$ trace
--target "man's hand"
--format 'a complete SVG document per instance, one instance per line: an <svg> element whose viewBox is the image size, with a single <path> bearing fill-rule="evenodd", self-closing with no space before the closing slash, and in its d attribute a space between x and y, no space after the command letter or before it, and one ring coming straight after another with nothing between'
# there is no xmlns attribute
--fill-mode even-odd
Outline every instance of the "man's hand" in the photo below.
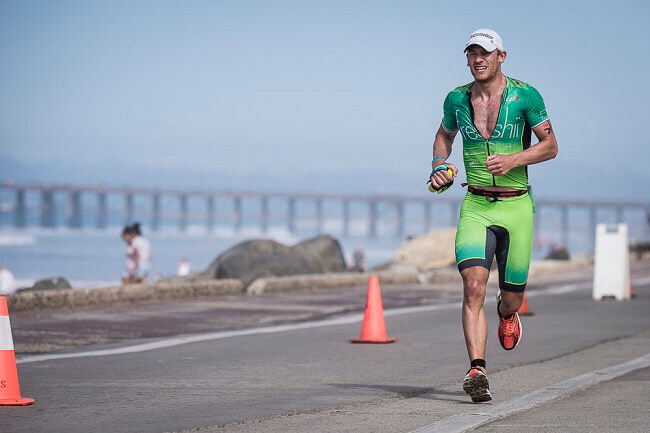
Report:
<svg viewBox="0 0 650 433"><path fill-rule="evenodd" d="M451 182L452 178L446 170L439 170L430 178L432 186L436 190L440 189L443 186ZM448 163L444 164L454 173L454 177L458 175L458 168L454 164Z"/></svg>
<svg viewBox="0 0 650 433"><path fill-rule="evenodd" d="M493 175L498 176L502 176L506 174L513 168L516 166L515 163L514 154L495 154L487 157L486 162L486 166L489 172Z"/></svg>

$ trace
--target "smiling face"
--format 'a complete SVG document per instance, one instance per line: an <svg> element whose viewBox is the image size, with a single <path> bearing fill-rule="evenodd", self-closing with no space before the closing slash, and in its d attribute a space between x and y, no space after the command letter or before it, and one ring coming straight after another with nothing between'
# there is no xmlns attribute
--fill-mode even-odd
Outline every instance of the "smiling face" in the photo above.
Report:
<svg viewBox="0 0 650 433"><path fill-rule="evenodd" d="M505 61L506 55L505 51L494 50L490 52L478 45L472 45L466 50L467 61L467 65L470 69L470 71L476 81L485 83L491 81L500 75L501 71L501 64Z"/></svg>

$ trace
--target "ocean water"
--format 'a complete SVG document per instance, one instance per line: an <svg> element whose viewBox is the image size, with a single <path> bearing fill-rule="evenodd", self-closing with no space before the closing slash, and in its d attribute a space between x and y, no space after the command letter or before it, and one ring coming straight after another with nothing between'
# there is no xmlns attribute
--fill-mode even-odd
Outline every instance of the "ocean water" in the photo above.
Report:
<svg viewBox="0 0 650 433"><path fill-rule="evenodd" d="M20 287L30 286L38 279L56 276L61 276L69 280L74 287L99 287L119 284L121 277L125 271L125 245L121 238L121 227L113 227L103 230L37 229L19 230L0 230L0 264L6 264L15 276ZM287 245L292 245L315 234L298 236L290 234L286 229L270 227L265 234L253 227L245 228L238 232L221 228L207 234L203 227L190 227L184 232L176 230L163 230L148 233L147 227L143 227L144 235L151 241L153 254L153 273L168 276L175 275L179 261L185 257L190 263L193 271L203 270L221 253L230 247L245 240L261 238L272 239ZM393 237L373 239L362 237L338 238L346 259L350 263L355 246L361 246L364 250L369 267L390 261L404 239Z"/></svg>
<svg viewBox="0 0 650 433"><path fill-rule="evenodd" d="M20 287L28 287L37 279L59 276L68 279L74 287L100 287L118 284L124 272L125 245L121 239L121 226L113 226L103 230L90 228L78 230L63 228L48 229L32 228L17 230L6 225L0 228L0 263L8 266L15 276ZM203 225L191 225L184 231L167 227L153 233L145 224L143 232L151 241L153 252L153 272L165 276L175 275L178 263L183 257L190 261L193 271L203 270L211 261L228 248L240 242L255 238L270 238L289 246L317 234L316 221L300 226L297 234L292 234L283 226L272 226L264 233L255 225L246 225L236 232L230 226L217 227L208 233ZM396 233L394 220L380 221L377 227L378 237L373 239L367 237L369 227L365 218L351 220L348 237L342 235L342 221L335 219L325 219L323 232L331 234L340 241L347 261L351 263L352 254L356 246L363 248L369 268L390 261L407 236L420 234L426 231L422 221L415 219L407 220L403 236ZM538 225L533 248L533 258L543 258L552 247L566 241L571 255L587 254L593 251L593 236L587 213L571 212L569 218L568 240L562 235L560 214L546 208ZM625 213L624 222L628 224L631 240L650 240L650 231L643 212ZM613 212L599 212L598 222L615 223L618 216ZM435 229L451 228L451 221L437 223Z"/></svg>

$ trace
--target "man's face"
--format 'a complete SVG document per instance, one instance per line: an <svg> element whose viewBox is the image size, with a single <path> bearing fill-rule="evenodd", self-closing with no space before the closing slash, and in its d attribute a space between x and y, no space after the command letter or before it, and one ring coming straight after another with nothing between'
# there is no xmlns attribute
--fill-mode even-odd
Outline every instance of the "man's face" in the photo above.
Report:
<svg viewBox="0 0 650 433"><path fill-rule="evenodd" d="M488 82L495 78L501 71L500 65L505 61L506 53L495 50L489 52L479 45L471 45L467 50L466 54L467 58L467 65L470 69L471 73L477 82Z"/></svg>

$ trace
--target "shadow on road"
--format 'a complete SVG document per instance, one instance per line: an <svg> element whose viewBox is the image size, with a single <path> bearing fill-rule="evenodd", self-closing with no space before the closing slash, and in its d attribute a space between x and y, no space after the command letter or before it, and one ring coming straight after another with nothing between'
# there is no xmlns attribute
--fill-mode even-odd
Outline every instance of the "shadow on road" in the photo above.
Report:
<svg viewBox="0 0 650 433"><path fill-rule="evenodd" d="M396 394L403 398L412 398L416 397L436 400L456 402L461 404L472 403L466 400L468 398L462 390L456 391L436 390L435 388L431 388L407 386L388 385L376 384L351 384L328 384L341 389L370 389L375 390L379 389L388 392L392 394ZM457 398L445 398L445 396L455 397Z"/></svg>

